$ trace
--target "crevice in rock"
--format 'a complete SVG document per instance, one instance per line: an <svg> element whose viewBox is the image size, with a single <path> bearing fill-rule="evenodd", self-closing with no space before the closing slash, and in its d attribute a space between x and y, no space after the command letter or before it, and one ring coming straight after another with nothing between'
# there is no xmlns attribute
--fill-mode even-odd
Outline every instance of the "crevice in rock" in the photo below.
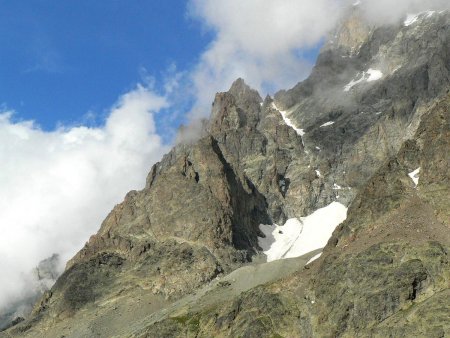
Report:
<svg viewBox="0 0 450 338"><path fill-rule="evenodd" d="M211 137L213 150L217 155L223 166L224 170L230 189L231 203L233 211L232 220L232 239L234 247L240 250L246 250L251 254L256 253L257 243L257 237L260 235L259 224L270 224L271 220L268 211L268 205L264 196L257 189L249 179L245 178L245 183L248 187L250 192L244 188L243 183L234 171L231 165L226 160L217 140Z"/></svg>

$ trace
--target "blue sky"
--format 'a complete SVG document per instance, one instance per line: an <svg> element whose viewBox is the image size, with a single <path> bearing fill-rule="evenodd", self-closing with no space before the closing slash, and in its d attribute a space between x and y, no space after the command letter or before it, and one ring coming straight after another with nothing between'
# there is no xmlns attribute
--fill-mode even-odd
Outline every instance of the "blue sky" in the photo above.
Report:
<svg viewBox="0 0 450 338"><path fill-rule="evenodd" d="M284 0L169 0L165 1L135 0L0 0L0 111L12 110L16 112L12 121L33 120L45 131L50 131L61 125L68 127L76 125L98 126L104 124L112 107L121 96L133 90L140 83L168 99L170 103L153 117L159 134L170 145L180 123L207 116L215 92L226 90L234 79L242 77L263 95L291 87L308 75L326 36L338 21L345 3L353 0L318 0L314 1ZM164 84L175 79L179 83L175 93L165 93ZM369 12L382 12L388 0L366 2L381 8ZM402 0L402 6L398 5L398 11L403 11L411 1Z"/></svg>
<svg viewBox="0 0 450 338"><path fill-rule="evenodd" d="M181 0L159 1L123 0L67 0L63 1L49 0L37 0L19 1L1 1L0 22L0 103L4 109L15 110L14 120L33 120L44 130L52 130L59 125L69 126L82 124L90 126L96 126L103 123L111 107L120 95L132 90L138 83L146 83L149 77L153 80L154 91L162 90L164 80L176 66L176 72L191 73L199 65L202 53L206 51L223 27L203 24L199 18L188 14L186 1ZM155 120L165 142L171 142L178 125L185 120L185 116L196 100L195 93L190 93L182 98L178 97L177 102L163 113L155 115ZM203 106L213 99L213 92L226 89L232 78L224 79L222 74L214 82L227 84L220 88L208 88L204 92ZM315 45L304 54L307 61L313 62L319 50ZM278 89L279 83L267 83L267 79L263 82L269 90ZM223 70L235 79L242 74L238 71ZM184 78L185 83L193 80ZM173 132L166 132L170 126Z"/></svg>
<svg viewBox="0 0 450 338"><path fill-rule="evenodd" d="M178 69L189 69L195 64L196 60L211 38L199 24L186 15L186 1L179 0L161 1L116 0L108 1L66 0L62 1L48 0L14 1L1 1L0 22L0 102L5 108L14 109L17 113L16 118L33 119L45 130L53 129L58 123L68 124L93 123L85 116L89 112L96 114L98 123L107 109L114 103L119 95L131 89L139 82L145 82L145 76L156 77L156 85L170 66L175 63Z"/></svg>

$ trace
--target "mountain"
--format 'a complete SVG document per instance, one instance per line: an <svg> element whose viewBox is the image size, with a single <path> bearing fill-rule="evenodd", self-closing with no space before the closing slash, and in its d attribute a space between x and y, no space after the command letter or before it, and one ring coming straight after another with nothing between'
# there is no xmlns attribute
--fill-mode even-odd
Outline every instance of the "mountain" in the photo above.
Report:
<svg viewBox="0 0 450 338"><path fill-rule="evenodd" d="M144 190L129 192L123 202L115 207L85 246L67 265L65 272L35 306L29 318L0 333L0 337L370 337L443 337L450 334L450 198L450 15L449 11L421 13L395 25L371 26L364 21L356 5L323 47L310 77L293 88L264 99L241 79L236 80L228 92L216 94L210 118L197 141L178 145L150 170ZM325 248L318 247L300 257L266 262L262 239L270 234L263 225L274 226L274 238L285 238L286 221L296 218L302 235L307 223L305 217L331 205L348 206L347 219L335 229ZM318 234L325 230L321 224L316 224Z"/></svg>

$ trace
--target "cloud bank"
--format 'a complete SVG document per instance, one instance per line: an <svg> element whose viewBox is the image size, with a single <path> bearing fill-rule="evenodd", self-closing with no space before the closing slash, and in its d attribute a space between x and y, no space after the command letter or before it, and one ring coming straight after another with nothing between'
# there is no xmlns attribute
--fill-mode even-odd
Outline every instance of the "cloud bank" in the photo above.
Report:
<svg viewBox="0 0 450 338"><path fill-rule="evenodd" d="M301 52L315 48L330 29L334 27L342 12L342 6L338 0L318 0L314 1L298 0L229 0L225 1L207 0L191 0L189 4L189 14L203 24L205 28L214 32L216 36L202 56L192 75L197 101L192 113L193 117L203 117L208 115L211 102L215 92L227 90L233 81L239 77L243 78L251 85L264 93L292 86L307 76L313 64L303 56Z"/></svg>
<svg viewBox="0 0 450 338"><path fill-rule="evenodd" d="M168 150L156 132L152 114L168 106L167 100L141 85L121 97L111 110L104 126L99 128L76 127L59 129L52 132L43 131L30 121L14 122L12 112L0 113L0 161L2 165L0 173L0 269L4 277L0 279L0 313L11 302L24 296L32 278L31 271L42 260L56 253L61 254L61 264L65 262L80 249L89 236L97 231L102 221L114 205L119 202L130 189L141 189L144 185L146 176L152 164L160 159L161 155Z"/></svg>
<svg viewBox="0 0 450 338"><path fill-rule="evenodd" d="M394 0L396 1L388 0L361 0L360 6L365 16L368 21L377 24L393 24L403 19L408 14L416 14L425 11L441 10L450 9L450 2L447 0Z"/></svg>
<svg viewBox="0 0 450 338"><path fill-rule="evenodd" d="M214 38L208 47L200 57L197 65L191 75L196 103L191 113L191 119L208 117L215 92L228 90L232 82L240 76L263 95L282 89L288 89L309 75L313 60L304 56L304 52L318 47L343 17L349 9L355 5L359 6L364 16L369 22L377 24L391 24L401 20L408 14L429 10L436 10L450 8L450 1L444 0L272 0L189 0L189 15L199 21L205 29L214 32Z"/></svg>

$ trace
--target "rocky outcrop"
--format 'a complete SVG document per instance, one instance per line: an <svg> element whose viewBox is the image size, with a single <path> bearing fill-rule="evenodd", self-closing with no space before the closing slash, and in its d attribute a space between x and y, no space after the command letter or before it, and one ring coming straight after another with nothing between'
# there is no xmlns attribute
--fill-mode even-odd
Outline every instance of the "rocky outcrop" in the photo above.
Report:
<svg viewBox="0 0 450 338"><path fill-rule="evenodd" d="M396 154L403 143L414 135L424 109L432 100L443 94L448 87L450 70L448 59L450 34L448 12L437 13L412 26L397 25L371 28L369 33L359 34L359 28L353 33L358 37L366 36L357 53L350 55L342 43L328 44L322 52L310 77L290 90L277 93L274 98L277 105L288 112L289 117L306 132L303 138L307 149L318 165L326 166L329 162L327 177L332 178L341 186L350 186L357 192L384 162L388 158ZM361 20L353 13L350 18L350 22ZM354 193L347 194L348 198L343 199L349 201L354 197ZM322 125L331 121L335 123L327 128Z"/></svg>

